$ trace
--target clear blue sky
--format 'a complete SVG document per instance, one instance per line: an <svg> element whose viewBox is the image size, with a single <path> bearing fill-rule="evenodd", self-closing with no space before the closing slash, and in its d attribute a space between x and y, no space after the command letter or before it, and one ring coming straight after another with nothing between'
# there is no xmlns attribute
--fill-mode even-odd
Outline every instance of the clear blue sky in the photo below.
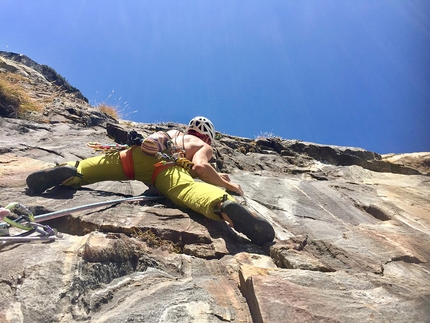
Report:
<svg viewBox="0 0 430 323"><path fill-rule="evenodd" d="M359 147L380 153L430 151L430 0L317 0L283 1L255 0L172 1L52 0L0 0L0 50L24 54L41 64L49 65L76 87L95 105L104 102L118 107L125 119L146 123L171 121L185 123L198 114L212 119L218 131L232 135L253 138L265 133L288 139L295 139L323 144Z"/></svg>

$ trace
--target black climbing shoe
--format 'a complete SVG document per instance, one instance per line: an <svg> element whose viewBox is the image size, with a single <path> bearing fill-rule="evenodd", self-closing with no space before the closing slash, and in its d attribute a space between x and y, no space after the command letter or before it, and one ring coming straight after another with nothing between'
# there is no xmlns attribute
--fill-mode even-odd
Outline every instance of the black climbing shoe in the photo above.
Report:
<svg viewBox="0 0 430 323"><path fill-rule="evenodd" d="M232 201L228 200L222 203L221 211L227 214L227 215L232 221L234 225L234 229L246 235L252 242L256 244L261 245L268 242L272 242L275 236L275 233L273 228L269 222L255 214L250 212L246 208L239 204Z"/></svg>
<svg viewBox="0 0 430 323"><path fill-rule="evenodd" d="M59 166L52 168L35 172L29 175L26 180L27 186L36 193L41 193L47 189L54 186L59 185L67 179L76 175L78 170L74 167L69 165L65 165L63 166Z"/></svg>

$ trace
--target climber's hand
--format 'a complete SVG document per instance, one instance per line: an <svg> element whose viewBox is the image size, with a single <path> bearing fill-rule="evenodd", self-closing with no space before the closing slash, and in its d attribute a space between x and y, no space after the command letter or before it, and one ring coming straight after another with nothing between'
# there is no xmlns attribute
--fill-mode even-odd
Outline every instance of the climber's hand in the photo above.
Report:
<svg viewBox="0 0 430 323"><path fill-rule="evenodd" d="M233 193L234 196L236 194L242 196L244 195L244 191L243 190L239 184L230 183L229 188L226 190L230 193Z"/></svg>

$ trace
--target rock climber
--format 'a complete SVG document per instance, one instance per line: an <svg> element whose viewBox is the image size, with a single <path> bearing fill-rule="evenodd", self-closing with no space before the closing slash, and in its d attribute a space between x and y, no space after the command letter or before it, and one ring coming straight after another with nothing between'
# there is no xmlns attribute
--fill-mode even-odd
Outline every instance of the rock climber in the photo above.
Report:
<svg viewBox="0 0 430 323"><path fill-rule="evenodd" d="M192 119L187 126L185 133L178 130L170 130L166 132L157 132L149 136L139 145L134 145L127 149L85 159L78 162L70 162L48 169L35 172L29 175L26 181L29 189L36 193L42 193L47 189L60 184L77 189L83 186L103 181L140 180L148 186L154 186L164 195L180 207L189 208L213 220L228 222L231 227L244 234L254 243L261 245L274 240L274 230L269 222L237 203L231 195L226 193L228 191L243 195L243 191L239 184L232 183L228 175L216 171L209 162L213 155L213 150L211 145L215 138L215 127L209 119L200 116ZM161 151L164 156L174 148L177 161L160 162L156 154ZM195 181L194 178L198 178L203 181Z"/></svg>

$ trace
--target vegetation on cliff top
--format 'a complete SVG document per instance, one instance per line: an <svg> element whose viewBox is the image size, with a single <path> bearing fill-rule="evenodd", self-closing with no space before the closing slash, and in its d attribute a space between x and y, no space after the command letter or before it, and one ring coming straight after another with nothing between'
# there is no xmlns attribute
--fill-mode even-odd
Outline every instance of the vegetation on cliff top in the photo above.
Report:
<svg viewBox="0 0 430 323"><path fill-rule="evenodd" d="M22 85L22 82L30 81L23 76L15 74L9 73L0 73L0 103L4 108L5 110L9 111L10 117L16 117L22 119L29 119L29 115L33 112L40 112L43 110L43 106L38 102L30 97L25 89Z"/></svg>

